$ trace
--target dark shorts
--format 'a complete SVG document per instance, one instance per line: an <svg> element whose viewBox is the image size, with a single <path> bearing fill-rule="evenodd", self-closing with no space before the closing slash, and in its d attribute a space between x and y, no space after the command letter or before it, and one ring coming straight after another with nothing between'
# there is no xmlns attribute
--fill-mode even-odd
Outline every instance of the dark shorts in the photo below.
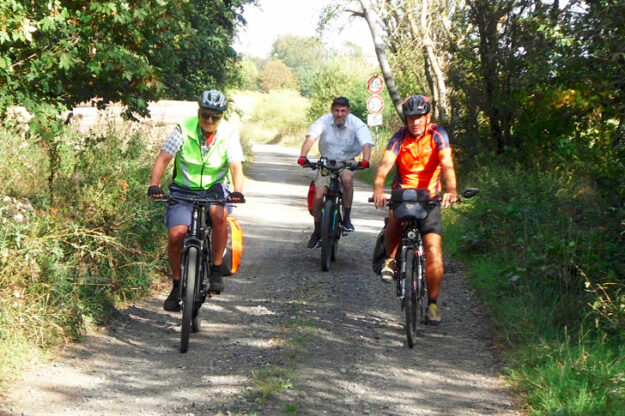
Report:
<svg viewBox="0 0 625 416"><path fill-rule="evenodd" d="M436 202L430 203L430 208L429 213L426 219L422 220L418 220L419 229L421 230L421 235L432 233L442 236L442 227L441 208L440 203Z"/></svg>
<svg viewBox="0 0 625 416"><path fill-rule="evenodd" d="M192 205L188 203L179 203L169 205L165 214L165 222L168 228L171 228L178 225L183 225L190 226L192 217L193 209ZM226 197L229 193L226 185L219 183L215 184L209 189L205 191L195 191L182 188L174 184L169 185L171 196L183 196L194 195L205 198L221 198ZM206 208L206 218L208 218L208 206Z"/></svg>

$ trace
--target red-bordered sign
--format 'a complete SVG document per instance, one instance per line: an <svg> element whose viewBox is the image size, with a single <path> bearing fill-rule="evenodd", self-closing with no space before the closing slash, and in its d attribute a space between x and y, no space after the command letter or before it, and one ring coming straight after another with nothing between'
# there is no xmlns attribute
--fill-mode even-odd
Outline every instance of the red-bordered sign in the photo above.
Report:
<svg viewBox="0 0 625 416"><path fill-rule="evenodd" d="M382 97L376 94L370 96L367 102L366 106L369 113L376 114L382 112L382 111L384 107L384 101Z"/></svg>
<svg viewBox="0 0 625 416"><path fill-rule="evenodd" d="M367 82L367 87L368 91L372 94L378 94L383 90L384 86L384 82L383 78L378 75L373 75L375 76L371 76Z"/></svg>

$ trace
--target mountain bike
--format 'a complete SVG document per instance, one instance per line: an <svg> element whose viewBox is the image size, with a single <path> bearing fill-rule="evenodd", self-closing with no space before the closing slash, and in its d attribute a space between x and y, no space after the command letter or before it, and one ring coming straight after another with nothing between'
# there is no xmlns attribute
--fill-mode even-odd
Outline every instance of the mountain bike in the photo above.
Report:
<svg viewBox="0 0 625 416"><path fill-rule="evenodd" d="M346 162L339 162L322 157L316 162L307 161L304 167L308 167L314 170L319 169L322 176L330 176L330 182L323 196L322 209L321 234L321 265L322 271L329 271L331 262L336 260L339 240L343 234L343 221L342 217L343 207L343 199L342 186L340 178L341 170L348 169L352 171L362 169L357 164Z"/></svg>
<svg viewBox="0 0 625 416"><path fill-rule="evenodd" d="M209 278L211 267L211 236L212 226L207 211L208 206L214 204L224 205L228 201L224 198L206 198L193 195L185 196L178 196L166 195L160 199L156 199L157 202L180 203L190 203L193 208L191 224L183 241L181 257L180 289L179 298L181 300L182 314L180 352L185 353L188 349L190 334L199 332L201 325L200 309L206 298L211 297L209 289Z"/></svg>
<svg viewBox="0 0 625 416"><path fill-rule="evenodd" d="M393 210L396 219L404 222L401 241L396 254L396 269L395 274L396 292L400 302L401 308L405 313L405 327L409 349L414 347L419 331L418 323L425 324L425 312L427 305L427 285L425 273L426 267L426 260L423 248L423 242L418 221L426 219L432 206L441 202L437 199L431 199L428 191L424 189L397 189L392 191L391 199L386 202ZM476 188L467 188L459 197L458 203L463 198L467 199L477 195L480 191ZM369 198L369 202L373 202L373 198Z"/></svg>

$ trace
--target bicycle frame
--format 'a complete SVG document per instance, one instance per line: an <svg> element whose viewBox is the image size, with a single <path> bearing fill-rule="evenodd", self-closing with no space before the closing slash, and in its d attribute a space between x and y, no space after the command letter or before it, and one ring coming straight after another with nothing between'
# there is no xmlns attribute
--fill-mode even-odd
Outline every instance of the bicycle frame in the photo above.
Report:
<svg viewBox="0 0 625 416"><path fill-rule="evenodd" d="M423 243L418 224L414 221L409 221L405 226L402 232L402 238L396 258L396 262L400 265L398 272L398 279L396 279L397 291L397 295L402 301L406 295L404 282L407 272L409 272L406 259L407 257L406 253L410 250L414 252L418 259L416 273L418 277L416 282L417 286L416 294L422 294L425 282L425 269L424 271L425 260L423 250Z"/></svg>
<svg viewBox="0 0 625 416"><path fill-rule="evenodd" d="M211 297L204 278L209 275L212 261L211 256L211 225L207 220L206 210L208 205L225 203L225 199L204 198L196 196L175 196L167 195L159 200L171 203L185 202L192 205L192 214L191 223L183 241L181 256L180 271L179 298L182 302L182 319L180 352L187 352L190 332L198 332L200 325L199 310L206 297Z"/></svg>
<svg viewBox="0 0 625 416"><path fill-rule="evenodd" d="M207 293L203 293L202 286L204 276L208 274L212 263L211 254L211 246L210 242L211 232L211 228L208 224L204 227L206 216L204 206L193 203L192 221L186 236L184 237L181 255L181 259L185 259L191 247L197 248L198 253L202 253L198 265L197 275L201 278L195 280L194 297L194 302L202 302L205 295L211 296ZM186 263L182 260L180 266L181 267L180 274L182 280L180 286L180 298L183 298L186 285L186 277L184 268Z"/></svg>
<svg viewBox="0 0 625 416"><path fill-rule="evenodd" d="M321 158L318 162L308 162L303 166L312 168L313 170L320 169L322 175L329 176L329 183L323 194L321 213L321 266L323 271L328 271L330 267L330 262L336 260L336 253L338 249L338 241L343 233L342 215L343 199L342 186L340 178L341 173L344 169L355 170L359 167L348 162L343 162L329 161L325 158Z"/></svg>
<svg viewBox="0 0 625 416"><path fill-rule="evenodd" d="M325 201L333 201L333 208L334 212L332 228L336 230L336 227L342 227L342 215L341 215L343 203L343 199L342 186L340 178L339 169L329 171L330 181L329 185L324 193L323 197L322 212L324 211Z"/></svg>
<svg viewBox="0 0 625 416"><path fill-rule="evenodd" d="M424 220L429 214L428 204L438 203L441 199L430 199L428 194L419 196L419 190L409 190L398 191L397 200L392 193L392 200L386 199L386 205L393 208L397 219L403 222L402 236L395 259L398 268L395 273L396 292L401 304L401 308L405 309L406 317L405 329L409 348L413 348L416 342L417 330L417 317L421 317L421 323L426 323L425 314L425 302L428 292L425 271L426 260L423 248L423 241L419 226L419 220ZM467 199L478 195L480 190L476 188L466 188L458 198L459 203L463 198ZM378 255L378 247L374 251L374 271ZM369 198L369 202L374 202L374 198ZM411 282L412 286L407 285L406 282Z"/></svg>

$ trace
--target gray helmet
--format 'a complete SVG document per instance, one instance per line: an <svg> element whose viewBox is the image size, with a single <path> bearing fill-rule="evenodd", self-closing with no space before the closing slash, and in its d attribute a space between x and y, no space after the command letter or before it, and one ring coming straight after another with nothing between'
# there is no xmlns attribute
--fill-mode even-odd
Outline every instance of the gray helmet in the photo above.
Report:
<svg viewBox="0 0 625 416"><path fill-rule="evenodd" d="M431 108L429 99L425 96L421 95L414 95L405 99L403 103L402 108L404 116L411 115L423 115L429 113Z"/></svg>
<svg viewBox="0 0 625 416"><path fill-rule="evenodd" d="M215 111L222 112L226 110L228 105L227 100L224 94L217 90L209 90L203 92L200 97L198 101L199 107L202 109L206 109Z"/></svg>

